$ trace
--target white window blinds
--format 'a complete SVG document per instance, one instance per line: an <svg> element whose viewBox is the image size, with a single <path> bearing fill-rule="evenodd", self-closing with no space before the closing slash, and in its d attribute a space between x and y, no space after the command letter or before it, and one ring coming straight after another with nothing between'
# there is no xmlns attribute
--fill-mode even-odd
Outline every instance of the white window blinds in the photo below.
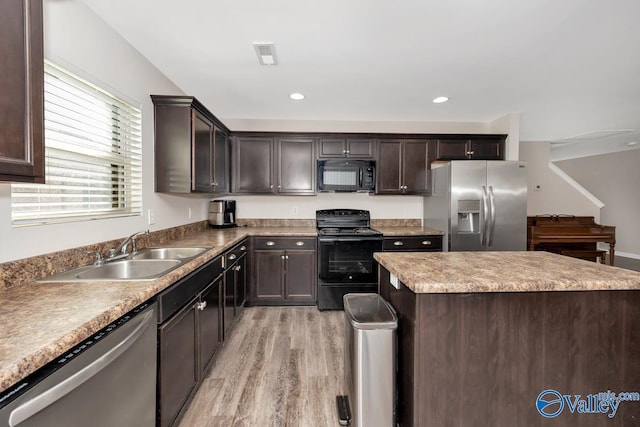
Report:
<svg viewBox="0 0 640 427"><path fill-rule="evenodd" d="M122 216L140 215L142 210L141 133L141 110L88 82L46 61L45 70L44 118L45 122L45 184L12 184L12 224L16 226L75 221Z"/></svg>

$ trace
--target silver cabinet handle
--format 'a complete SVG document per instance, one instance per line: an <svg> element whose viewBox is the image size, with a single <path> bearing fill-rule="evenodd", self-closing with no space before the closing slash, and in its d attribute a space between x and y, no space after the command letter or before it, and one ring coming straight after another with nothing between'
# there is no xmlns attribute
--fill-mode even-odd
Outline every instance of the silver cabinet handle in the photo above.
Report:
<svg viewBox="0 0 640 427"><path fill-rule="evenodd" d="M196 309L203 311L206 307L208 302L204 301L196 304Z"/></svg>
<svg viewBox="0 0 640 427"><path fill-rule="evenodd" d="M48 406L54 403L68 394L104 369L133 345L140 337L144 332L154 311L150 311L140 318L139 323L131 333L106 353L90 364L63 381L14 409L9 416L9 426L16 426Z"/></svg>
<svg viewBox="0 0 640 427"><path fill-rule="evenodd" d="M244 245L240 247L241 252L242 251L246 251L247 250L246 245L245 247Z"/></svg>
<svg viewBox="0 0 640 427"><path fill-rule="evenodd" d="M345 149L342 150L343 154L347 154L347 150L343 150Z"/></svg>
<svg viewBox="0 0 640 427"><path fill-rule="evenodd" d="M402 246L405 244L401 241L394 241L394 246Z"/></svg>
<svg viewBox="0 0 640 427"><path fill-rule="evenodd" d="M280 184L276 187L279 189L281 189L281 185Z"/></svg>
<svg viewBox="0 0 640 427"><path fill-rule="evenodd" d="M270 189L273 189L273 185L270 185Z"/></svg>
<svg viewBox="0 0 640 427"><path fill-rule="evenodd" d="M288 261L289 257L288 255L287 255L285 255L285 259L287 259Z"/></svg>
<svg viewBox="0 0 640 427"><path fill-rule="evenodd" d="M241 266L239 265L235 267L235 271L240 271L241 270Z"/></svg>
<svg viewBox="0 0 640 427"><path fill-rule="evenodd" d="M346 150L346 154L350 154L350 150Z"/></svg>
<svg viewBox="0 0 640 427"><path fill-rule="evenodd" d="M473 155L474 153L474 151L467 151L466 154L469 155Z"/></svg>
<svg viewBox="0 0 640 427"><path fill-rule="evenodd" d="M305 242L303 241L297 241L296 244L296 246L304 246Z"/></svg>
<svg viewBox="0 0 640 427"><path fill-rule="evenodd" d="M268 241L264 244L266 244L266 246L274 246L275 244L275 242L273 241Z"/></svg>
<svg viewBox="0 0 640 427"><path fill-rule="evenodd" d="M285 259L285 255L281 255L281 259Z"/></svg>
<svg viewBox="0 0 640 427"><path fill-rule="evenodd" d="M430 245L433 243L429 240L425 240L421 242L423 246L424 245Z"/></svg>
<svg viewBox="0 0 640 427"><path fill-rule="evenodd" d="M231 260L233 260L237 258L238 257L234 254L230 254L228 258Z"/></svg>

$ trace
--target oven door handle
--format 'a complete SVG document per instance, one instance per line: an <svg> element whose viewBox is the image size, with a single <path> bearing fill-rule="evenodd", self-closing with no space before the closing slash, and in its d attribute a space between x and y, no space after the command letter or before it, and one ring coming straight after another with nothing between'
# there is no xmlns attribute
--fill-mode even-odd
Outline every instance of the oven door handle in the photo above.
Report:
<svg viewBox="0 0 640 427"><path fill-rule="evenodd" d="M368 236L362 237L330 237L318 238L318 241L321 243L346 242L352 242L375 241L383 241L382 237Z"/></svg>

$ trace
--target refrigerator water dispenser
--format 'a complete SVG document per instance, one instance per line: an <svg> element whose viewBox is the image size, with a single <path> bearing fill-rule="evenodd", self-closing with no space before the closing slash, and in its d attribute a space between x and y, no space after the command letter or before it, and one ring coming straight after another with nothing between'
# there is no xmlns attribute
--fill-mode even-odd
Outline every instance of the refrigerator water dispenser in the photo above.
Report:
<svg viewBox="0 0 640 427"><path fill-rule="evenodd" d="M469 233L476 234L480 232L479 223L480 225L480 200L458 200L458 233Z"/></svg>

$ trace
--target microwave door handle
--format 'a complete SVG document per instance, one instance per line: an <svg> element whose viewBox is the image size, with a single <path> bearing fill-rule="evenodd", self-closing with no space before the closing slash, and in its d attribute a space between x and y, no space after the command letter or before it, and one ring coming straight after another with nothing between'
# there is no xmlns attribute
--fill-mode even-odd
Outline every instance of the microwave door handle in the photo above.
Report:
<svg viewBox="0 0 640 427"><path fill-rule="evenodd" d="M363 182L363 167L359 168L359 188L362 188Z"/></svg>

